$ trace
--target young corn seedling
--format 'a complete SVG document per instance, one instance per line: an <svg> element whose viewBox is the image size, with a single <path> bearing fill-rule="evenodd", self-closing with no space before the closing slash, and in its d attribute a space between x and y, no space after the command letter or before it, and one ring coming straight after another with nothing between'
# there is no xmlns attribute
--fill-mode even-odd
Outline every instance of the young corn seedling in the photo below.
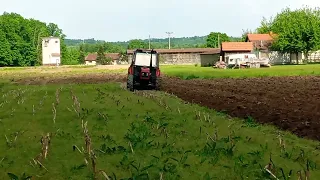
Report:
<svg viewBox="0 0 320 180"><path fill-rule="evenodd" d="M11 173L7 173L7 175L8 175L10 179L15 180L29 180L33 179L33 176L28 176L24 173L23 173L20 178L18 175Z"/></svg>
<svg viewBox="0 0 320 180"><path fill-rule="evenodd" d="M309 180L310 178L310 162L311 161L307 160L307 167L305 171L305 180Z"/></svg>

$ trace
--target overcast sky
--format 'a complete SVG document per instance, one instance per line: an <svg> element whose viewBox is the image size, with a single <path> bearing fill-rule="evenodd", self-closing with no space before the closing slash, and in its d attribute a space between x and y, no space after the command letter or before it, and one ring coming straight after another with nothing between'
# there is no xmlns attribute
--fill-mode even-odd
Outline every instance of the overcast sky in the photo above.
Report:
<svg viewBox="0 0 320 180"><path fill-rule="evenodd" d="M298 8L305 4L313 7L320 6L320 0L266 0L262 1L256 0L157 0L49 0L0 0L0 12L13 12L18 13L25 17L37 19L48 23L52 22L57 24L69 38L92 38L110 41L123 41L137 38L146 39L148 36L161 38L166 36L165 32L168 31L174 32L173 37L199 36L206 35L213 31L225 32L231 36L240 36L242 33L242 29L255 29L260 23L263 16L268 17L274 15L282 9L288 6L292 8Z"/></svg>

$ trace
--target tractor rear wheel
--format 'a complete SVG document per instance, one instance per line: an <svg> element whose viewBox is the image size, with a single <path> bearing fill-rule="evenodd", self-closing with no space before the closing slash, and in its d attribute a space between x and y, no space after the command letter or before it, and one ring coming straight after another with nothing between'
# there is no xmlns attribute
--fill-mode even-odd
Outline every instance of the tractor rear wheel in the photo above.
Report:
<svg viewBox="0 0 320 180"><path fill-rule="evenodd" d="M161 77L158 77L155 82L155 90L161 90L161 87L162 81Z"/></svg>
<svg viewBox="0 0 320 180"><path fill-rule="evenodd" d="M133 76L131 75L129 75L127 79L127 88L128 90L133 92L134 90L134 83Z"/></svg>

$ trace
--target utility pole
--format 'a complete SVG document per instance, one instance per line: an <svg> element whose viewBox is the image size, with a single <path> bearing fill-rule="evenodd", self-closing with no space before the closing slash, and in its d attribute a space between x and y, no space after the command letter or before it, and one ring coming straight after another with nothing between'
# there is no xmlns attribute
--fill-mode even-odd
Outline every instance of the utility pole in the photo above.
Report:
<svg viewBox="0 0 320 180"><path fill-rule="evenodd" d="M149 51L151 49L151 45L150 36L149 34Z"/></svg>
<svg viewBox="0 0 320 180"><path fill-rule="evenodd" d="M173 34L173 32L166 32L167 35L168 33L169 45L169 50L171 47L171 41L170 43L171 34Z"/></svg>
<svg viewBox="0 0 320 180"><path fill-rule="evenodd" d="M218 34L218 48L220 48L220 34Z"/></svg>

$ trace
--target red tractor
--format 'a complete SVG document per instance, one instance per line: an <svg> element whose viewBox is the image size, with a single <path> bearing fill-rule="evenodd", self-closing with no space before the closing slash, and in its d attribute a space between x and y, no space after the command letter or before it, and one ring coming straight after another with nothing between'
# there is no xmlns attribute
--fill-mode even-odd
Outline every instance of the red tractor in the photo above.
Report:
<svg viewBox="0 0 320 180"><path fill-rule="evenodd" d="M135 91L133 90L138 89L144 88L143 89L150 87L153 89L160 90L160 77L159 58L159 54L154 50L144 50L138 49L134 51L132 60L129 69L128 67L127 85L127 89L131 91Z"/></svg>

